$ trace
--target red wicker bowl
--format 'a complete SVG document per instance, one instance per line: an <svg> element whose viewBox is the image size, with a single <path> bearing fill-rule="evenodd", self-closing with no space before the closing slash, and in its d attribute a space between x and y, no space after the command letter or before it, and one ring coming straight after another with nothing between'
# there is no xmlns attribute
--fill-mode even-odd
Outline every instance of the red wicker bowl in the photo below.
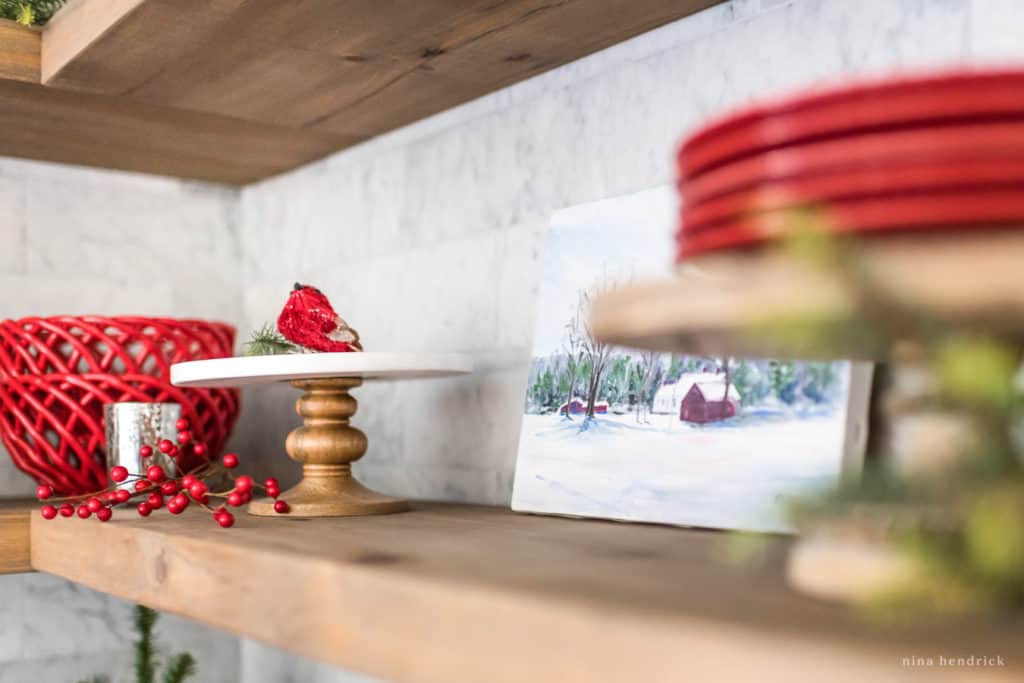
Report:
<svg viewBox="0 0 1024 683"><path fill-rule="evenodd" d="M206 443L212 456L218 456L230 435L240 407L238 390L178 388L170 385L170 366L178 362L232 356L235 329L227 324L195 320L135 317L62 316L0 321L0 439L17 467L41 484L51 485L58 494L69 495L91 492L107 485L103 407L107 403L126 401L179 403L197 439ZM187 461L181 464L187 469L197 463Z"/></svg>

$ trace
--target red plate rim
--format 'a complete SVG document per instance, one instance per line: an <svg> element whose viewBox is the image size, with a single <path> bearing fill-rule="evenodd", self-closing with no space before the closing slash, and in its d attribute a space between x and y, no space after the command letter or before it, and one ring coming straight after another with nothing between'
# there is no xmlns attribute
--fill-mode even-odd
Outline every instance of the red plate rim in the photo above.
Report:
<svg viewBox="0 0 1024 683"><path fill-rule="evenodd" d="M921 125L978 118L989 120L996 117L1018 114L1024 109L1024 69L1009 70L961 71L867 81L852 85L821 88L772 102L752 106L707 125L685 140L678 153L678 164L686 177L693 177L733 158L805 140L917 124Z"/></svg>
<svg viewBox="0 0 1024 683"><path fill-rule="evenodd" d="M693 179L684 178L679 181L684 203L692 206L720 196L755 187L765 182L847 171L857 168L894 166L910 163L959 163L975 159L1024 159L1024 120L1017 122L980 125L976 124L881 132L847 138L835 139L772 150L724 165Z"/></svg>
<svg viewBox="0 0 1024 683"><path fill-rule="evenodd" d="M682 210L683 234L696 233L749 214L845 200L897 195L971 190L1006 189L1024 192L1024 157L1010 159L972 159L953 164L928 162L854 168L831 174L822 174L762 183L752 188L717 197L694 205L684 204Z"/></svg>
<svg viewBox="0 0 1024 683"><path fill-rule="evenodd" d="M881 235L901 232L967 230L1017 225L1024 230L1024 192L1018 190L986 190L940 191L904 196L878 196L862 199L833 202L819 207L828 230L838 234L856 233ZM681 259L700 253L747 247L779 239L793 229L792 216L787 210L747 215L695 234L681 231L676 234L679 247L677 256Z"/></svg>

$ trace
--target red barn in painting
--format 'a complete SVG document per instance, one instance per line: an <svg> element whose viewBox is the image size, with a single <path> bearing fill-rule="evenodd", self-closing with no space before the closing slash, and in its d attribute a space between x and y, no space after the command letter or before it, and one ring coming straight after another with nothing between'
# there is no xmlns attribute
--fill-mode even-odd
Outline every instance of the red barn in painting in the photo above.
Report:
<svg viewBox="0 0 1024 683"><path fill-rule="evenodd" d="M704 423L722 420L734 416L738 413L740 397L734 386L730 384L727 396L725 389L725 382L720 381L694 382L680 404L679 420L698 423Z"/></svg>
<svg viewBox="0 0 1024 683"><path fill-rule="evenodd" d="M559 408L558 413L562 415L570 414L574 415L583 414L586 412L587 405L586 401L578 397L574 397L570 402L562 404ZM596 401L594 407L594 414L607 414L609 404L605 401Z"/></svg>

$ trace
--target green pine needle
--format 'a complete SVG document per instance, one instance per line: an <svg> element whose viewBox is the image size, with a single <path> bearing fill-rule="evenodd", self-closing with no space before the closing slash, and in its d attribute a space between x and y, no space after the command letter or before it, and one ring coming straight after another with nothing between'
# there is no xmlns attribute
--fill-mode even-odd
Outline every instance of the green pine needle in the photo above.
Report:
<svg viewBox="0 0 1024 683"><path fill-rule="evenodd" d="M163 683L181 683L188 677L195 675L196 671L196 663L193 657L190 653L180 653L171 658L168 663L163 678Z"/></svg>
<svg viewBox="0 0 1024 683"><path fill-rule="evenodd" d="M134 644L135 652L135 666L137 683L154 683L156 670L155 655L155 647L153 639L153 629L159 615L156 611L142 605L137 605L134 609L134 625L139 638Z"/></svg>
<svg viewBox="0 0 1024 683"><path fill-rule="evenodd" d="M299 348L284 338L273 325L268 323L253 333L244 347L244 356L276 355L301 352Z"/></svg>
<svg viewBox="0 0 1024 683"><path fill-rule="evenodd" d="M53 15L64 4L66 0L0 0L0 19L5 19L15 21L24 25L33 25L40 26L48 22Z"/></svg>

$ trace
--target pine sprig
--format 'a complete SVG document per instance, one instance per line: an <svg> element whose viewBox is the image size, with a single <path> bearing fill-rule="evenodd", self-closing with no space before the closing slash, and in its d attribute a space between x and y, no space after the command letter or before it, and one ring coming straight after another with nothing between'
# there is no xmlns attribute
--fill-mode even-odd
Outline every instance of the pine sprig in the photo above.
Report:
<svg viewBox="0 0 1024 683"><path fill-rule="evenodd" d="M196 673L196 663L192 655L186 652L177 654L168 661L162 681L165 683L182 683L187 678Z"/></svg>
<svg viewBox="0 0 1024 683"><path fill-rule="evenodd" d="M156 668L155 657L156 651L152 633L158 615L156 611L142 605L137 605L134 609L134 625L139 638L134 644L135 652L136 683L154 683Z"/></svg>
<svg viewBox="0 0 1024 683"><path fill-rule="evenodd" d="M274 355L297 353L302 350L284 338L273 325L268 323L252 333L249 340L244 346L244 355L249 356Z"/></svg>
<svg viewBox="0 0 1024 683"><path fill-rule="evenodd" d="M48 22L55 13L65 4L66 0L0 0L0 19L9 19L25 25L35 25L40 26Z"/></svg>

